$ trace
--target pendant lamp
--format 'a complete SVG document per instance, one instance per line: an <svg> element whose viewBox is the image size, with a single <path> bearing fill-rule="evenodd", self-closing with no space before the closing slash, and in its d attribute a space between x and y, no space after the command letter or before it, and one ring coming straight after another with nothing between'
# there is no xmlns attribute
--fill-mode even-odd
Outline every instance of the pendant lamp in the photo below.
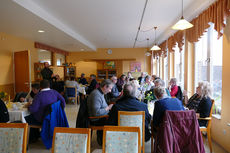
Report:
<svg viewBox="0 0 230 153"><path fill-rule="evenodd" d="M156 31L157 27L154 27L155 31L155 35L154 46L149 50L161 50L161 49L156 43Z"/></svg>
<svg viewBox="0 0 230 153"><path fill-rule="evenodd" d="M145 54L146 56L150 56L151 54L149 51L149 38L147 38L147 49Z"/></svg>
<svg viewBox="0 0 230 153"><path fill-rule="evenodd" d="M177 30L183 30L188 29L194 26L192 25L194 24L192 24L186 20L184 19L183 14L183 0L182 1L182 16L180 20L172 27L172 29Z"/></svg>

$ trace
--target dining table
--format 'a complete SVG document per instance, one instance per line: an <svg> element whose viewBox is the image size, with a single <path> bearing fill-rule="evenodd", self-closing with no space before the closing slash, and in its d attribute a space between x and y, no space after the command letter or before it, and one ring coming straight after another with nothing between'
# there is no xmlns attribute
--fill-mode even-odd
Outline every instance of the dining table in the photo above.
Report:
<svg viewBox="0 0 230 153"><path fill-rule="evenodd" d="M10 103L6 105L8 109L9 115L9 122L21 121L22 123L26 123L25 117L29 115L30 113L27 108L24 108L25 103L21 103L17 102L16 103L10 102Z"/></svg>

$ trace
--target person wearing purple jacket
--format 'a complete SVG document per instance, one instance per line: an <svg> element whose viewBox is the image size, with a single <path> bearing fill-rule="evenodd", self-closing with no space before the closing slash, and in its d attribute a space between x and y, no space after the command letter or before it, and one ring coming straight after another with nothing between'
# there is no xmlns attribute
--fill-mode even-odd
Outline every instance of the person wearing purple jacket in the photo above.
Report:
<svg viewBox="0 0 230 153"><path fill-rule="evenodd" d="M31 113L30 115L25 117L26 122L30 125L42 125L43 118L45 117L45 108L51 104L52 104L60 100L63 108L65 107L65 101L62 95L57 92L57 91L50 89L50 82L47 80L42 80L40 83L41 91L35 96L33 101L31 105L29 106L28 107L29 112ZM37 134L33 135L35 136L29 136L35 138L39 135ZM32 132L33 130L31 131L31 135L36 132Z"/></svg>

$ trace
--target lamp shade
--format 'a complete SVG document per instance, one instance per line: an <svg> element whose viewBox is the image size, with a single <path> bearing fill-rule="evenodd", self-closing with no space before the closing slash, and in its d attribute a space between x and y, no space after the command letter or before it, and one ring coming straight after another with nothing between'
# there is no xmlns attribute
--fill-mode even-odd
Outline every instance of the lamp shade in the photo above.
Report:
<svg viewBox="0 0 230 153"><path fill-rule="evenodd" d="M183 30L188 29L194 26L193 25L193 24L190 23L183 18L183 15L182 17L172 28L172 29L179 30Z"/></svg>
<svg viewBox="0 0 230 153"><path fill-rule="evenodd" d="M156 44L149 50L161 50L161 48L157 45Z"/></svg>
<svg viewBox="0 0 230 153"><path fill-rule="evenodd" d="M151 53L147 52L144 54L147 56L151 56Z"/></svg>

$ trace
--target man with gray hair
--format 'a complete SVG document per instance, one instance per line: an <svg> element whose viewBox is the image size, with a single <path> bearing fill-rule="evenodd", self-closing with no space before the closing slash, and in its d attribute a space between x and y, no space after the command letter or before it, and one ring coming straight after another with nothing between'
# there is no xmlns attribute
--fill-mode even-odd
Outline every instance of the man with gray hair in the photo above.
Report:
<svg viewBox="0 0 230 153"><path fill-rule="evenodd" d="M107 115L109 111L112 107L113 106L112 104L108 106L104 97L104 95L105 95L110 92L114 85L111 80L107 79L101 82L100 87L92 91L92 92L89 96L87 100L87 103L89 116L100 116Z"/></svg>
<svg viewBox="0 0 230 153"><path fill-rule="evenodd" d="M156 87L154 90L154 94L158 100L158 101L155 102L154 112L153 115L153 125L154 127L158 127L161 122L163 118L164 112L167 110L184 110L184 108L181 101L179 99L175 98L171 98L167 96L166 97L164 96L165 92L165 88L161 87Z"/></svg>
<svg viewBox="0 0 230 153"><path fill-rule="evenodd" d="M111 104L108 106L104 97L104 95L105 95L110 92L114 85L112 81L108 79L102 81L99 88L93 90L90 94L87 100L88 114L91 117L107 115L108 114L110 109L112 108L113 104ZM90 124L97 126L102 126L106 124L106 119L104 118L100 118L102 119L97 119L91 120ZM97 140L99 145L103 144L102 143L102 131L97 130Z"/></svg>
<svg viewBox="0 0 230 153"><path fill-rule="evenodd" d="M118 125L118 111L145 111L145 141L148 141L150 138L150 133L148 127L151 119L151 115L149 113L148 108L146 104L139 101L135 98L136 94L136 88L133 84L127 83L129 84L125 84L123 91L123 95L116 103L112 108L110 112L109 113L109 124L112 125Z"/></svg>
<svg viewBox="0 0 230 153"><path fill-rule="evenodd" d="M117 77L113 75L110 79L114 84L113 88L112 88L111 92L106 95L107 97L106 96L107 100L107 103L113 102L117 101L118 97L119 97L120 93L118 90L116 83L117 83Z"/></svg>

